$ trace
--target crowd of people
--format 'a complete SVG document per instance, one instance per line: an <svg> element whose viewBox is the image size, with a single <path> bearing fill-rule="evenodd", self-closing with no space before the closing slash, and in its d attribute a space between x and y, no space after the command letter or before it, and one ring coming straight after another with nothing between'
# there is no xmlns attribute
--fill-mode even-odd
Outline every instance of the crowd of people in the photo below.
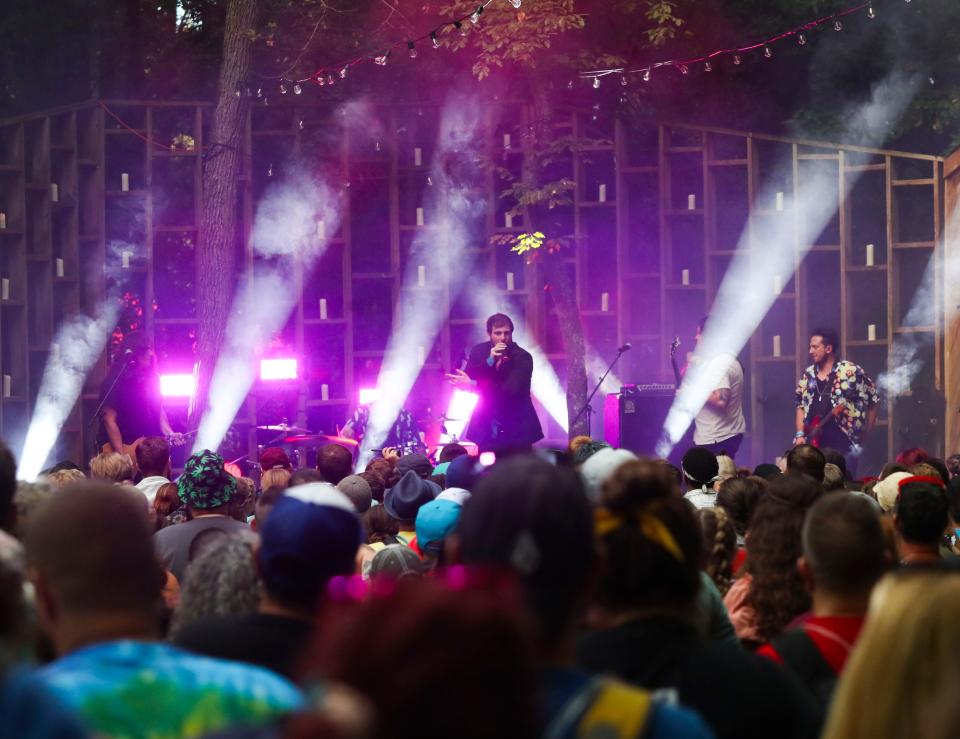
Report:
<svg viewBox="0 0 960 739"><path fill-rule="evenodd" d="M264 450L257 483L209 449L193 454L174 480L167 441L150 436L129 456L105 451L86 468L63 461L32 483L15 480L16 461L5 446L0 453L0 735L21 737L307 737L361 739L644 737L827 737L953 737L960 711L949 696L960 683L953 604L960 605L960 457L937 460L921 449L907 449L873 478L850 480L843 455L798 442L781 461L746 469L708 447L691 446L677 466L578 436L562 454L507 454L488 466L453 443L433 462L424 455L387 453L355 473L351 451L334 443L320 449L316 468L294 470L283 448Z"/></svg>

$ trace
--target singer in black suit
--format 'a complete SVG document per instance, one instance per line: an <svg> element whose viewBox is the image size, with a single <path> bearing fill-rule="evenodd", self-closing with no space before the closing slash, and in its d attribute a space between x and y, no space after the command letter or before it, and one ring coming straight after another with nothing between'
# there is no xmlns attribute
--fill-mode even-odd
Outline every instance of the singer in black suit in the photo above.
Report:
<svg viewBox="0 0 960 739"><path fill-rule="evenodd" d="M534 359L529 353L513 342L513 323L507 315L498 313L489 317L485 325L490 340L472 347L465 370L458 370L446 377L458 388L479 392L480 400L471 419L466 435L468 439L476 443L481 450L512 449L528 447L543 437L543 432L532 402L530 393Z"/></svg>

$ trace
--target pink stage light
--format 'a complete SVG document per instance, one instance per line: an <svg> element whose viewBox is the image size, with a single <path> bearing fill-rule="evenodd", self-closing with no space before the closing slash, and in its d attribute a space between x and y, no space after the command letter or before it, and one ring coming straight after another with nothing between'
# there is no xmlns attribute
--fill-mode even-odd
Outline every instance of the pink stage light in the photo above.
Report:
<svg viewBox="0 0 960 739"><path fill-rule="evenodd" d="M380 396L380 388L361 388L359 391L359 401L360 405L367 405L376 401Z"/></svg>
<svg viewBox="0 0 960 739"><path fill-rule="evenodd" d="M192 397L195 386L195 380L193 374L162 374L160 377L160 391L162 396L167 398L182 397Z"/></svg>
<svg viewBox="0 0 960 739"><path fill-rule="evenodd" d="M270 359L261 359L260 366L260 379L263 381L294 380L298 378L298 363L296 358L272 358Z"/></svg>
<svg viewBox="0 0 960 739"><path fill-rule="evenodd" d="M447 433L441 436L441 443L448 443L453 437L460 438L468 424L479 401L479 394L457 389L452 394L446 414L447 419L444 423Z"/></svg>

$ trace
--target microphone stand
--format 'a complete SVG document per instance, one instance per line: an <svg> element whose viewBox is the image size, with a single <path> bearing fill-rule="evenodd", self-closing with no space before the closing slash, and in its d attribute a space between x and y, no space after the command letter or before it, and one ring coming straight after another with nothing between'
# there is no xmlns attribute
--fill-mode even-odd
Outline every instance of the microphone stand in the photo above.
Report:
<svg viewBox="0 0 960 739"><path fill-rule="evenodd" d="M571 428L575 427L577 423L584 413L588 413L588 431L592 432L592 415L594 411L591 405L591 402L614 367L620 358L630 348L622 346L618 348L616 357L610 363L607 369L599 379L597 383L587 398L585 404L576 415L570 425Z"/></svg>
<svg viewBox="0 0 960 739"><path fill-rule="evenodd" d="M104 395L96 409L88 425L88 432L100 415L107 400L110 397L119 381L125 374L127 370L133 363L133 358L127 358L123 366L117 374L107 391ZM94 433L94 443L93 452L95 457L99 452L97 443ZM122 450L114 450L122 453Z"/></svg>

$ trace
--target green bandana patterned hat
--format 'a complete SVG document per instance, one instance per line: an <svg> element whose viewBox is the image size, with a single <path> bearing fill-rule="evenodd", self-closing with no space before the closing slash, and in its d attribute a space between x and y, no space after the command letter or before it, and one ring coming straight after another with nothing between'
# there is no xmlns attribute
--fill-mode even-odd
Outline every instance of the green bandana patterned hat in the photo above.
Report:
<svg viewBox="0 0 960 739"><path fill-rule="evenodd" d="M196 509L208 509L217 507L228 503L236 491L236 479L226 471L224 459L217 453L205 449L194 454L186 461L184 471L178 480L178 491L181 501Z"/></svg>

